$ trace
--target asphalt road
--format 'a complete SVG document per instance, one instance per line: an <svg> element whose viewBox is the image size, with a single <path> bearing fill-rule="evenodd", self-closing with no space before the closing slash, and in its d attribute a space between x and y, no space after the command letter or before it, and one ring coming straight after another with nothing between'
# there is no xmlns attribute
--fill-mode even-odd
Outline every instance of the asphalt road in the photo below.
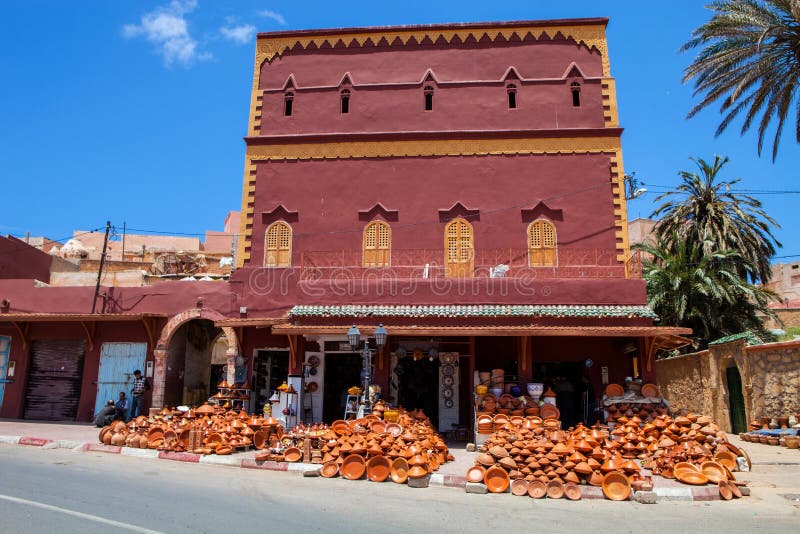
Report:
<svg viewBox="0 0 800 534"><path fill-rule="evenodd" d="M415 489L390 483L353 482L337 479L304 478L295 474L145 459L99 453L89 453L0 445L0 533L132 532L316 532L379 533L450 532L511 533L541 531L546 532L708 532L750 532L757 529L772 532L797 532L800 525L800 511L788 502L776 506L753 498L727 502L697 503L679 502L648 505L591 500L577 502L540 500L506 495L471 495L452 488Z"/></svg>

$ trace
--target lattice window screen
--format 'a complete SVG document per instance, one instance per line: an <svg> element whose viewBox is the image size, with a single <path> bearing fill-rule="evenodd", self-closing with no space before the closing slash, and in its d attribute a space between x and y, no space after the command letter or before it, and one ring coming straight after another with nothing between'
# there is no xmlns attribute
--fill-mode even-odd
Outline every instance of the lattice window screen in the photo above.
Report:
<svg viewBox="0 0 800 534"><path fill-rule="evenodd" d="M556 263L556 249L557 243L555 229L552 223L542 220L532 222L528 229L529 257L529 266L554 266Z"/></svg>
<svg viewBox="0 0 800 534"><path fill-rule="evenodd" d="M267 230L265 238L265 252L264 265L267 267L289 267L291 264L291 249L292 231L290 226L284 222L280 221L272 224Z"/></svg>
<svg viewBox="0 0 800 534"><path fill-rule="evenodd" d="M380 221L373 221L365 227L363 239L363 261L365 267L388 267L390 263L391 237L391 229L387 223Z"/></svg>

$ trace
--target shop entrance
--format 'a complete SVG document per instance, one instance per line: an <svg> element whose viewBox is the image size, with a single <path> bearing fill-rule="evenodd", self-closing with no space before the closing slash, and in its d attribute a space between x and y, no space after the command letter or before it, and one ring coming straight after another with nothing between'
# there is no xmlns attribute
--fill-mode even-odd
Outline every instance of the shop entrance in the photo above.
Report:
<svg viewBox="0 0 800 534"><path fill-rule="evenodd" d="M269 398L288 377L289 355L289 350L257 350L254 362L254 371L255 406L253 406L253 411L262 410L265 403L269 403Z"/></svg>
<svg viewBox="0 0 800 534"><path fill-rule="evenodd" d="M582 379L583 366L581 362L535 362L533 366L535 382L544 382L545 391L550 387L556 394L556 404L560 412L560 418L564 428L575 425L578 421L583 421L583 415L587 407L584 404L584 387Z"/></svg>
<svg viewBox="0 0 800 534"><path fill-rule="evenodd" d="M180 326L171 337L168 347L167 364L167 370L165 380L165 406L187 405L191 406L201 404L207 400L211 394L211 368L214 343L223 331L215 326L212 321L204 319L193 319Z"/></svg>
<svg viewBox="0 0 800 534"><path fill-rule="evenodd" d="M362 356L356 353L325 354L324 392L323 399L323 420L328 423L343 418L346 403L347 389L353 386L361 385Z"/></svg>
<svg viewBox="0 0 800 534"><path fill-rule="evenodd" d="M429 417L434 428L438 428L439 404L439 359L434 357L432 361L428 356L416 357L410 356L399 360L395 369L398 380L399 405L410 411L420 409Z"/></svg>

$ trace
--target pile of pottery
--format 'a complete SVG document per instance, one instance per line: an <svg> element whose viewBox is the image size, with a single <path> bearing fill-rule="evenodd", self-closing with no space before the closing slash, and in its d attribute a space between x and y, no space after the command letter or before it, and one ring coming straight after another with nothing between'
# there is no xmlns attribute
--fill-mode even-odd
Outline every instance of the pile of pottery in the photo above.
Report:
<svg viewBox="0 0 800 534"><path fill-rule="evenodd" d="M401 414L396 422L387 422L374 415L368 415L360 419L347 421L341 420L332 423L329 430L322 438L323 465L320 472L323 477L330 478L340 475L349 480L358 480L366 476L371 481L382 482L390 478L395 483L404 484L410 479L422 479L438 469L441 464L454 459L443 440L431 426L427 418L416 420L408 414Z"/></svg>
<svg viewBox="0 0 800 534"><path fill-rule="evenodd" d="M637 417L644 421L651 421L657 418L668 414L668 408L664 405L660 403L630 403L623 402L619 403L611 404L606 407L608 414L607 422L616 422L623 418Z"/></svg>
<svg viewBox="0 0 800 534"><path fill-rule="evenodd" d="M275 443L283 432L278 420L249 415L244 411L229 411L206 404L187 412L175 411L166 408L157 416L150 418L141 415L127 423L117 421L101 429L99 436L100 441L105 444L172 452L191 452L199 454L230 454L238 449L245 449L250 447L265 448L271 441Z"/></svg>
<svg viewBox="0 0 800 534"><path fill-rule="evenodd" d="M710 419L689 414L681 417L658 416L654 421L645 423L637 417L621 417L612 431L598 425L591 428L578 424L574 429L560 430L558 424L535 417L511 420L493 433L483 446L474 466L467 471L468 482L483 482L490 492L505 492L510 485L513 493L539 497L580 496L580 485L600 486L608 499L623 500L630 496L631 490L652 490L652 479L642 469L689 484L726 483L733 478L737 457L746 454L727 442L725 435ZM578 485L578 490L565 491L568 484Z"/></svg>
<svg viewBox="0 0 800 534"><path fill-rule="evenodd" d="M499 414L511 416L536 416L540 415L538 402L531 397L526 395L523 397L515 397L508 393L497 396L488 392L479 399L477 406L476 414L488 415Z"/></svg>

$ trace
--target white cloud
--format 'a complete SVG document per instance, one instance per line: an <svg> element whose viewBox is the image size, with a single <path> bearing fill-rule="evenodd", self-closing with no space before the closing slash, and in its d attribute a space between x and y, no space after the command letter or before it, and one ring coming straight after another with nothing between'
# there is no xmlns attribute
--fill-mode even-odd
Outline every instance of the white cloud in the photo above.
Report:
<svg viewBox="0 0 800 534"><path fill-rule="evenodd" d="M199 52L197 42L190 34L185 16L193 11L197 6L197 0L173 0L168 4L160 7L142 16L139 24L125 24L122 29L122 35L128 39L142 37L153 44L164 59L165 64L169 66L176 62L187 66L197 61L211 59L211 54L207 52Z"/></svg>
<svg viewBox="0 0 800 534"><path fill-rule="evenodd" d="M219 29L223 37L238 44L245 44L251 42L256 31L256 26L246 24L235 26L224 26Z"/></svg>
<svg viewBox="0 0 800 534"><path fill-rule="evenodd" d="M285 18L281 14L271 10L261 10L258 14L263 17L268 18L273 20L283 27L287 25Z"/></svg>

